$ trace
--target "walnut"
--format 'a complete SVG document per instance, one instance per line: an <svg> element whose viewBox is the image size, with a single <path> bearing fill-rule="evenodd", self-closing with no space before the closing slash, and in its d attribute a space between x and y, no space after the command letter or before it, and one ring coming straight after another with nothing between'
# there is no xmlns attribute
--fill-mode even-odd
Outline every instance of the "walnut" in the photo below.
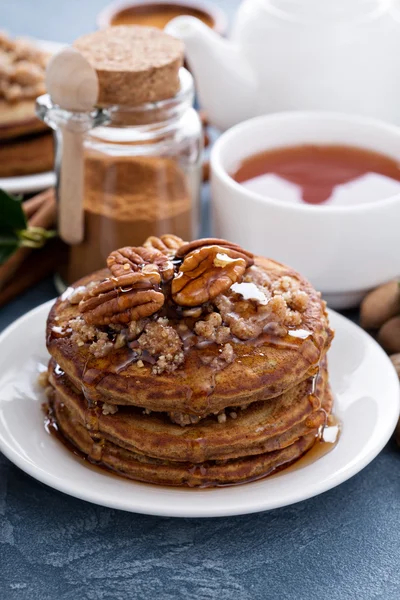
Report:
<svg viewBox="0 0 400 600"><path fill-rule="evenodd" d="M229 248L216 245L201 246L186 255L177 275L172 282L171 290L173 301L182 306L198 306L213 299L230 288L232 284L241 279L246 269L246 258L239 256L238 252Z"/></svg>
<svg viewBox="0 0 400 600"><path fill-rule="evenodd" d="M254 264L254 259L253 254L245 250L236 244L223 239L213 238L205 238L186 243L180 246L176 253L176 256L182 258L195 250L209 246L218 246L230 251L228 255L232 258L243 258L246 262L246 267L249 267Z"/></svg>
<svg viewBox="0 0 400 600"><path fill-rule="evenodd" d="M150 316L159 310L164 305L164 295L156 289L160 282L159 272L147 273L138 272L106 279L90 290L79 303L79 309L88 325L107 325L117 323L124 324Z"/></svg>
<svg viewBox="0 0 400 600"><path fill-rule="evenodd" d="M144 272L158 270L163 281L169 281L174 275L174 266L170 259L163 253L159 250L153 247L125 247L111 253L107 260L107 265L111 272L116 278L126 274L139 271Z"/></svg>
<svg viewBox="0 0 400 600"><path fill-rule="evenodd" d="M174 275L174 266L169 257L154 247L124 247L113 252L108 256L107 264L112 276L88 289L78 306L83 314L86 323L96 325L125 324L150 316L159 310L163 305L165 300L164 295L159 288L161 279L165 282L170 280Z"/></svg>
<svg viewBox="0 0 400 600"><path fill-rule="evenodd" d="M167 234L160 237L151 236L144 242L143 247L155 249L161 252L166 255L174 255L179 248L187 243L179 237L171 234Z"/></svg>

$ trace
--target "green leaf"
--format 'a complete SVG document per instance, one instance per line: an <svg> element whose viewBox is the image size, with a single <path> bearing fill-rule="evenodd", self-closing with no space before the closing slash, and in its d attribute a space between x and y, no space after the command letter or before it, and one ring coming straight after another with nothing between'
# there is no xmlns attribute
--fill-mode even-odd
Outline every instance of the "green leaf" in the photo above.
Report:
<svg viewBox="0 0 400 600"><path fill-rule="evenodd" d="M19 239L17 235L15 233L11 232L4 232L4 233L0 231L0 247L12 245L19 245Z"/></svg>
<svg viewBox="0 0 400 600"><path fill-rule="evenodd" d="M3 232L9 232L15 229L25 229L27 226L27 221L22 206L21 198L16 198L9 195L4 190L0 189L0 230Z"/></svg>

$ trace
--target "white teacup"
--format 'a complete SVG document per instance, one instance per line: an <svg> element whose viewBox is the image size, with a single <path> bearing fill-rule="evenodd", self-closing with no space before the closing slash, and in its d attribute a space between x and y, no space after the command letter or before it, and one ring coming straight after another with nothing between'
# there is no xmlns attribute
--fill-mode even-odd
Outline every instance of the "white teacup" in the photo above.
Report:
<svg viewBox="0 0 400 600"><path fill-rule="evenodd" d="M290 265L308 278L333 308L346 308L356 305L368 290L400 274L400 194L369 203L344 206L317 206L305 204L291 204L250 191L230 177L242 160L265 150L304 144L333 144L354 146L379 152L400 161L400 128L380 121L348 115L325 112L287 112L258 117L239 124L222 135L215 144L211 157L212 206L214 235L234 241L249 250Z"/></svg>

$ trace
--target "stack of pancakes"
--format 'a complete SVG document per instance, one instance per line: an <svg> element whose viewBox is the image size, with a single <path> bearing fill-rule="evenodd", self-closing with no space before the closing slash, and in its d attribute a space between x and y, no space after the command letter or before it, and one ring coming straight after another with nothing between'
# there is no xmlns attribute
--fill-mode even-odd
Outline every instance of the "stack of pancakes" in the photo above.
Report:
<svg viewBox="0 0 400 600"><path fill-rule="evenodd" d="M151 323L160 323L160 317L182 337L184 359L175 370L160 372L154 369L155 357L143 351L140 361L134 349L139 342L116 343L115 329L107 325L97 326L112 342L107 354L96 355L88 342L74 335L71 324L82 318L82 302L72 301L74 295L84 293L98 282L110 280L110 272L101 271L79 281L56 302L50 313L47 326L47 343L51 358L49 365L49 411L55 426L84 457L126 477L145 482L168 485L213 486L243 482L263 477L295 461L317 442L332 408L332 397L328 381L326 354L332 339L324 303L309 283L291 269L271 260L255 257L253 266L246 269L246 281L267 293L269 284L283 277L294 279L309 298L301 317L301 326L288 328L284 335L272 335L268 326L256 338L240 339L232 333L229 342L230 358L223 362L221 358L224 345L194 335L197 322L221 304L220 297L212 298L198 312L172 311L170 305L147 318ZM257 299L240 299L241 313L247 302L252 316L258 315ZM239 293L228 289L225 293L236 300ZM184 343L191 337L195 343Z"/></svg>
<svg viewBox="0 0 400 600"><path fill-rule="evenodd" d="M12 39L0 31L0 177L12 177L49 171L53 169L53 136L51 130L35 116L35 98L45 92L44 82L45 66L49 57L46 53L41 51L34 43L26 40Z"/></svg>

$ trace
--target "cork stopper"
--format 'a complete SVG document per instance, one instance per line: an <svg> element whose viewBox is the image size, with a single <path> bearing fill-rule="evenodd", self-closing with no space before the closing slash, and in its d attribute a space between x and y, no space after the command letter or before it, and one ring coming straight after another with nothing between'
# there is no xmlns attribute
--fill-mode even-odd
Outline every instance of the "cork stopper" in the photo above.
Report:
<svg viewBox="0 0 400 600"><path fill-rule="evenodd" d="M174 97L179 90L179 69L183 63L184 48L182 42L155 28L138 26L115 26L85 35L76 40L73 45L84 57L96 71L99 83L98 106L116 105L122 105L134 107L145 103L158 101Z"/></svg>

